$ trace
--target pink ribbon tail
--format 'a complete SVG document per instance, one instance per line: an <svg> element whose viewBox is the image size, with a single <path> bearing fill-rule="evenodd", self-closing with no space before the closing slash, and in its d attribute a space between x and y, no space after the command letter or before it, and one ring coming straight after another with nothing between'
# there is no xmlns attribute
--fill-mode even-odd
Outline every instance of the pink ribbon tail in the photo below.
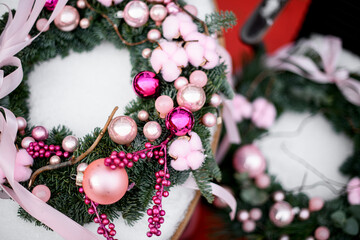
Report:
<svg viewBox="0 0 360 240"><path fill-rule="evenodd" d="M210 183L211 189L212 194L224 201L231 209L231 211L229 215L232 220L235 218L236 208L237 204L235 199L233 195L230 193L224 188L216 184L212 183ZM199 190L199 189L193 176L191 174L188 179L186 181L182 186L190 189Z"/></svg>

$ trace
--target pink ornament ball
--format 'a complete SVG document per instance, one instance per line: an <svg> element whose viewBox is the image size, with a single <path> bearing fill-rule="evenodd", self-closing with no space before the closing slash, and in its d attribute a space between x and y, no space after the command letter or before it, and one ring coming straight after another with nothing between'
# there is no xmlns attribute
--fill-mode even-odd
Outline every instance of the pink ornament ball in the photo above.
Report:
<svg viewBox="0 0 360 240"><path fill-rule="evenodd" d="M144 98L150 98L157 97L160 93L160 86L159 79L157 78L155 73L148 71L142 71L135 76L133 80L133 88L135 92L139 97Z"/></svg>
<svg viewBox="0 0 360 240"><path fill-rule="evenodd" d="M184 8L186 10L193 15L196 16L198 15L198 11L196 7L193 5L187 4L189 5L185 5Z"/></svg>
<svg viewBox="0 0 360 240"><path fill-rule="evenodd" d="M134 27L140 27L144 25L148 21L149 15L149 10L147 4L141 1L137 0L133 0L128 3L125 7L123 12L124 16L123 16L125 21L129 26Z"/></svg>
<svg viewBox="0 0 360 240"><path fill-rule="evenodd" d="M318 227L315 231L315 235L314 233L316 239L319 240L325 240L329 239L330 235L330 232L328 228L324 226L322 226Z"/></svg>
<svg viewBox="0 0 360 240"><path fill-rule="evenodd" d="M62 144L62 148L67 152L74 152L77 148L79 144L79 142L77 138L78 137L72 136L67 136L63 139Z"/></svg>
<svg viewBox="0 0 360 240"><path fill-rule="evenodd" d="M161 37L161 32L157 29L152 29L148 32L147 36L148 40L152 42L158 41Z"/></svg>
<svg viewBox="0 0 360 240"><path fill-rule="evenodd" d="M189 79L190 79L190 83L193 84L198 87L204 87L207 83L208 79L206 73L200 70L196 70L191 73Z"/></svg>
<svg viewBox="0 0 360 240"><path fill-rule="evenodd" d="M245 210L240 210L237 214L237 219L239 222L243 222L249 219L249 212Z"/></svg>
<svg viewBox="0 0 360 240"><path fill-rule="evenodd" d="M79 25L82 29L87 29L90 25L90 20L88 18L84 18L80 20Z"/></svg>
<svg viewBox="0 0 360 240"><path fill-rule="evenodd" d="M79 13L76 8L72 7L73 6L66 5L62 10L57 16L54 21L55 26L60 30L65 32L69 32L72 31L77 28L78 25L80 21L80 17Z"/></svg>
<svg viewBox="0 0 360 240"><path fill-rule="evenodd" d="M22 117L18 117L16 118L18 126L18 131L22 132L26 129L27 123L27 121Z"/></svg>
<svg viewBox="0 0 360 240"><path fill-rule="evenodd" d="M113 170L108 167L104 165L104 158L93 161L91 164L89 164L84 173L83 180L83 187L84 191L88 198L99 204L106 205L112 204L118 201L123 197L126 192L128 188L128 177L127 173L124 168L117 168Z"/></svg>
<svg viewBox="0 0 360 240"><path fill-rule="evenodd" d="M271 182L271 181L270 177L266 174L261 174L255 177L255 182L256 186L260 189L265 189L270 186Z"/></svg>
<svg viewBox="0 0 360 240"><path fill-rule="evenodd" d="M179 105L180 106L185 107L193 112L195 112L201 109L204 105L206 100L206 96L204 90L200 87L197 86L193 84L188 84L179 90L177 94L177 101Z"/></svg>
<svg viewBox="0 0 360 240"><path fill-rule="evenodd" d="M256 223L254 221L250 220L247 220L243 222L242 227L243 231L246 232L252 232L254 231L256 227Z"/></svg>
<svg viewBox="0 0 360 240"><path fill-rule="evenodd" d="M49 135L49 134L46 128L42 126L38 126L34 128L33 128L32 132L32 136L35 140L39 141L43 141L47 139Z"/></svg>
<svg viewBox="0 0 360 240"><path fill-rule="evenodd" d="M77 6L79 9L83 9L86 8L86 4L85 0L78 0L77 2Z"/></svg>
<svg viewBox="0 0 360 240"><path fill-rule="evenodd" d="M285 202L276 202L271 208L269 214L270 219L273 223L275 225L279 227L283 227L289 225L293 220L294 216L291 205L289 203Z"/></svg>
<svg viewBox="0 0 360 240"><path fill-rule="evenodd" d="M310 213L309 209L304 208L302 209L301 209L298 215L300 220L304 220L302 221L309 219L310 215Z"/></svg>
<svg viewBox="0 0 360 240"><path fill-rule="evenodd" d="M139 120L142 121L147 121L149 117L149 113L148 112L144 110L140 110L138 113L138 115L137 115Z"/></svg>
<svg viewBox="0 0 360 240"><path fill-rule="evenodd" d="M151 49L150 48L146 48L145 49L144 48L142 52L142 56L144 59L148 59L151 55Z"/></svg>
<svg viewBox="0 0 360 240"><path fill-rule="evenodd" d="M23 139L21 143L22 148L26 149L27 148L29 147L30 143L35 142L35 139L31 137L27 137L23 138Z"/></svg>
<svg viewBox="0 0 360 240"><path fill-rule="evenodd" d="M279 190L279 191L274 192L273 195L273 199L275 202L279 202L284 201L285 197L285 196L284 192Z"/></svg>
<svg viewBox="0 0 360 240"><path fill-rule="evenodd" d="M36 24L36 28L38 31L42 31L45 32L49 30L49 25L46 26L46 25L48 21L48 20L44 18L41 18L37 20Z"/></svg>
<svg viewBox="0 0 360 240"><path fill-rule="evenodd" d="M178 78L174 81L174 85L177 90L179 90L183 87L189 83L187 79L184 77L180 77Z"/></svg>
<svg viewBox="0 0 360 240"><path fill-rule="evenodd" d="M250 145L246 145L239 148L236 152L233 159L233 165L236 170L237 171L241 173L245 172L249 174L249 177L254 178L263 173L266 167L266 162L264 157L261 152L255 145L251 144Z"/></svg>
<svg viewBox="0 0 360 240"><path fill-rule="evenodd" d="M165 118L168 113L173 109L174 105L172 98L166 95L162 95L157 98L155 102L155 106L156 110L160 113L160 116L161 118Z"/></svg>
<svg viewBox="0 0 360 240"><path fill-rule="evenodd" d="M206 113L202 118L202 123L207 127L211 127L215 126L217 122L217 118L216 117L213 113Z"/></svg>
<svg viewBox="0 0 360 240"><path fill-rule="evenodd" d="M44 202L46 202L50 199L51 195L51 191L50 190L47 186L43 185L38 185L32 190L32 194L34 195Z"/></svg>
<svg viewBox="0 0 360 240"><path fill-rule="evenodd" d="M187 133L191 131L194 125L194 117L191 111L186 108L182 107L177 107L173 109L167 114L165 123L167 128L171 132L177 136L183 136L187 134Z"/></svg>
<svg viewBox="0 0 360 240"><path fill-rule="evenodd" d="M250 217L250 219L255 220L253 221L257 221L260 220L262 216L262 212L261 209L257 208L252 208L254 209L251 209L249 213Z"/></svg>
<svg viewBox="0 0 360 240"><path fill-rule="evenodd" d="M111 139L116 143L122 145L126 145L131 143L135 138L137 134L137 127L136 123L131 117L127 116L118 116L111 121L109 126L108 128L108 132Z"/></svg>
<svg viewBox="0 0 360 240"><path fill-rule="evenodd" d="M162 131L161 127L159 123L155 121L150 121L146 123L143 129L143 132L146 138L150 141L154 141L160 137L162 132Z"/></svg>
<svg viewBox="0 0 360 240"><path fill-rule="evenodd" d="M54 10L58 2L58 0L46 0L45 4L44 6L47 10L52 11Z"/></svg>
<svg viewBox="0 0 360 240"><path fill-rule="evenodd" d="M324 200L322 198L318 197L314 197L309 200L309 208L310 212L314 212L319 211L323 208L324 204Z"/></svg>
<svg viewBox="0 0 360 240"><path fill-rule="evenodd" d="M150 15L151 19L155 21L156 22L160 22L164 20L167 15L167 11L166 7L160 4L157 4L153 6L150 11Z"/></svg>
<svg viewBox="0 0 360 240"><path fill-rule="evenodd" d="M86 163L80 163L77 167L77 172L84 172L88 166L88 164Z"/></svg>
<svg viewBox="0 0 360 240"><path fill-rule="evenodd" d="M218 107L222 102L222 100L220 96L221 95L215 94L213 94L210 100L210 105L214 107Z"/></svg>

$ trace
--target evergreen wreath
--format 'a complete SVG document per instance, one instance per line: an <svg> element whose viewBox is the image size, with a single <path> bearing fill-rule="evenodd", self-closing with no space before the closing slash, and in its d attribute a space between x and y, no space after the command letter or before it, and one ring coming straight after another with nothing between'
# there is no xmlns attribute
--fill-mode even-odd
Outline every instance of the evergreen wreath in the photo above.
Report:
<svg viewBox="0 0 360 240"><path fill-rule="evenodd" d="M178 85L185 85L193 72L197 70L207 79L200 87L195 84L196 89L203 89L205 97L199 109L192 109L177 101L178 90L171 81L179 78L170 72L170 80L164 68L159 67L155 71L156 63L152 63L151 52L166 50L166 44L171 43L182 51L186 44L202 44L203 39L210 39L210 34L215 34L223 28L232 27L236 22L234 15L228 12L215 13L208 16L205 23L189 12L182 1L146 1L109 1L81 0L70 0L65 8L78 14L75 26L65 26L60 23L51 24L49 29L16 56L21 60L24 72L23 82L15 91L0 100L0 105L10 110L18 117L19 127L16 143L18 147L24 146L32 157L36 159L31 168L34 172L29 183L28 178L21 183L32 190L35 185L46 185L51 191L51 197L47 203L80 224L93 221L93 214L97 214L94 220L100 223L98 233L110 238L113 234L113 224L108 230L105 226L121 212L122 216L128 224L133 224L152 209L147 209L153 201L159 207L155 193L158 188L154 185L158 183L162 196L166 197L164 188L181 184L192 174L202 194L210 202L214 201L210 186L211 179L221 180L221 174L210 147L210 130L203 122L203 116L210 113L210 121L219 114L218 104L212 104L212 97L221 94L228 98L232 98L233 92L226 80L226 65L220 61L219 55L215 56L215 64L208 66L214 57L201 59L201 63L192 62L184 64L175 66L183 82ZM40 126L25 126L29 113L27 102L29 91L26 81L34 66L60 55L65 58L71 51L80 52L89 51L104 41L112 42L117 48L127 48L130 53L134 81L140 77L151 78L159 87L155 89L151 96L146 96L139 90L137 99L129 103L125 110L125 115L131 118L136 125L137 133L133 140L122 143L116 142L116 137L110 135L106 130L116 118L112 119L116 108L103 129L97 128L82 139L73 139L71 130L61 125L50 130L47 137L46 130ZM109 205L101 205L101 213L106 214L98 216L97 203L88 198L84 198L84 189L80 186L80 191L70 176L77 176L77 184L81 185L84 169L80 169L100 158L105 158L104 164L117 170L125 167L131 184L128 190L121 200ZM164 172L164 168L173 158L166 151L166 145L176 141L176 135L184 135L186 133L195 139L194 132L201 140L204 160L201 166L186 168L182 171L170 167ZM123 16L126 7L132 3L140 4L148 10L160 5L160 9L167 9L167 13L161 20L155 21L153 16L135 27L131 27L131 18L128 22ZM185 33L162 40L164 22L169 18L176 18L180 12L184 19L192 19L190 24L201 38L185 39ZM168 127L169 111L184 111L192 117L193 126L182 134L178 134L172 125ZM148 119L158 123L161 128L161 135L149 140L142 134ZM39 16L38 25L42 18L48 19L57 1L47 1L45 8ZM165 104L174 103L175 108L171 107L164 112L155 107L157 99L167 95ZM19 216L38 225L43 224L20 208ZM5 29L9 14L5 14L0 22L0 33ZM15 67L2 67L5 76L14 71ZM65 151L64 138L74 145L69 151ZM33 136L36 141L24 142L25 136ZM35 36L41 28L31 30L30 35ZM159 183L159 176L168 179ZM147 234L159 235L159 231ZM121 161L114 163L115 157ZM166 120L163 113L168 114ZM153 37L148 33L153 31ZM143 115L138 115L141 110ZM78 142L78 147L73 147ZM201 78L202 84L205 78Z"/></svg>
<svg viewBox="0 0 360 240"><path fill-rule="evenodd" d="M334 66L329 70L328 59L334 64L338 55L332 55L332 48L341 51L341 41L333 37L322 37L321 42L323 47L322 51L312 45L311 41L303 40L282 48L272 56L265 56L263 48L257 49L254 59L243 68L241 74L237 76L236 93L233 104L238 106L234 110L234 118L238 123L238 127L242 140L241 144L235 144L230 147L224 158L233 161L224 161L221 167L224 185L229 186L237 200L237 221L230 221L224 217L226 223L224 228L218 229L218 233L232 239L243 237L250 239L316 239L320 240L333 239L358 239L359 235L360 213L359 191L360 161L360 144L359 140L360 122L359 91L351 97L351 93L355 93L360 80L358 73L350 73L340 80L345 80L349 82L348 88L342 88L338 81L325 82L334 84L325 84L319 81L320 74L315 78L315 73L323 72L334 78L341 75L334 75L345 70ZM284 111L308 112L315 114L321 113L332 125L335 131L345 133L354 143L353 155L346 159L339 170L351 179L347 185L343 185L337 193L338 197L332 200L325 201L321 198L310 198L305 194L297 190L291 191L284 189L274 176L270 176L266 171L265 158L253 142L268 133L267 129ZM250 156L259 160L256 164L245 165L250 163ZM262 112L261 118L254 116L259 107ZM225 210L216 210L220 214L225 217ZM289 157L300 158L290 152ZM217 204L221 208L225 208L221 204Z"/></svg>

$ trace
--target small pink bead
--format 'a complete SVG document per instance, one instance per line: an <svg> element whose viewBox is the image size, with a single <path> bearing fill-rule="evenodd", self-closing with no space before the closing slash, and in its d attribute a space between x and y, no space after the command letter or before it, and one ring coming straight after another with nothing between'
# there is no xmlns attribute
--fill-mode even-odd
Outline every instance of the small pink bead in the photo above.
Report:
<svg viewBox="0 0 360 240"><path fill-rule="evenodd" d="M320 211L323 208L324 204L324 200L322 198L316 197L314 197L309 200L309 208L310 212Z"/></svg>
<svg viewBox="0 0 360 240"><path fill-rule="evenodd" d="M112 236L115 236L116 235L116 231L115 230L111 230L109 234Z"/></svg>
<svg viewBox="0 0 360 240"><path fill-rule="evenodd" d="M88 209L88 213L90 214L94 214L95 212L95 211L92 207Z"/></svg>
<svg viewBox="0 0 360 240"><path fill-rule="evenodd" d="M152 146L150 142L146 142L148 143L145 143L145 148L150 148Z"/></svg>
<svg viewBox="0 0 360 240"><path fill-rule="evenodd" d="M80 193L84 193L84 189L81 187L80 186L79 191Z"/></svg>
<svg viewBox="0 0 360 240"><path fill-rule="evenodd" d="M152 52L150 48L146 48L144 49L143 49L142 53L142 57L146 59L148 59L151 55ZM142 122L144 120L142 120L139 118Z"/></svg>
<svg viewBox="0 0 360 240"><path fill-rule="evenodd" d="M124 151L122 151L118 153L118 155L120 158L124 158L126 155Z"/></svg>
<svg viewBox="0 0 360 240"><path fill-rule="evenodd" d="M165 176L165 174L164 170L160 170L159 173L160 178L161 177Z"/></svg>
<svg viewBox="0 0 360 240"><path fill-rule="evenodd" d="M153 218L151 216L149 219L148 217L148 221L150 224L153 223Z"/></svg>
<svg viewBox="0 0 360 240"><path fill-rule="evenodd" d="M97 233L101 235L102 234L104 234L104 231L100 226L97 231Z"/></svg>
<svg viewBox="0 0 360 240"><path fill-rule="evenodd" d="M161 210L160 212L160 216L165 216L166 213L165 210Z"/></svg>
<svg viewBox="0 0 360 240"><path fill-rule="evenodd" d="M158 215L159 213L159 209L154 209L153 211L153 215Z"/></svg>
<svg viewBox="0 0 360 240"><path fill-rule="evenodd" d="M319 240L327 240L330 236L330 232L328 228L324 226L322 226L318 227L315 231L315 235L314 233L316 239Z"/></svg>
<svg viewBox="0 0 360 240"><path fill-rule="evenodd" d="M254 231L256 227L256 223L254 221L250 220L247 220L243 222L242 228L244 231L245 232L250 232Z"/></svg>
<svg viewBox="0 0 360 240"><path fill-rule="evenodd" d="M168 197L169 196L169 192L168 191L164 191L163 194L164 197Z"/></svg>
<svg viewBox="0 0 360 240"><path fill-rule="evenodd" d="M98 217L95 217L94 220L95 223L99 223L100 222Z"/></svg>
<svg viewBox="0 0 360 240"><path fill-rule="evenodd" d="M159 218L157 217L153 217L153 221L156 222L160 221L159 220Z"/></svg>
<svg viewBox="0 0 360 240"><path fill-rule="evenodd" d="M50 189L47 186L43 185L37 185L32 191L33 195L34 195L43 201L46 202L50 199L51 195Z"/></svg>
<svg viewBox="0 0 360 240"><path fill-rule="evenodd" d="M153 157L153 153L149 151L150 152L147 152L146 156L149 158Z"/></svg>
<svg viewBox="0 0 360 240"><path fill-rule="evenodd" d="M162 217L159 218L159 223L162 224L164 223L164 218Z"/></svg>
<svg viewBox="0 0 360 240"><path fill-rule="evenodd" d="M107 215L105 214L101 214L100 217L102 219L107 219Z"/></svg>
<svg viewBox="0 0 360 240"><path fill-rule="evenodd" d="M61 149L61 147L57 145L56 144L55 149L56 151L60 151Z"/></svg>
<svg viewBox="0 0 360 240"><path fill-rule="evenodd" d="M155 22L159 22L163 20L167 15L167 11L166 7L160 4L157 4L153 6L150 11L150 15L151 19L155 21Z"/></svg>
<svg viewBox="0 0 360 240"><path fill-rule="evenodd" d="M165 176L165 178L169 179L170 178L170 174L168 172Z"/></svg>
<svg viewBox="0 0 360 240"><path fill-rule="evenodd" d="M237 216L237 220L241 222L243 222L249 219L249 215L248 211L244 210L242 210L238 212Z"/></svg>
<svg viewBox="0 0 360 240"><path fill-rule="evenodd" d="M152 209L148 209L147 212L147 213L150 217L153 213L153 210Z"/></svg>
<svg viewBox="0 0 360 240"><path fill-rule="evenodd" d="M157 233L157 229L154 227L155 228L151 228L150 231L155 234Z"/></svg>
<svg viewBox="0 0 360 240"><path fill-rule="evenodd" d="M166 161L162 158L158 160L158 163L161 165L163 165L165 162Z"/></svg>
<svg viewBox="0 0 360 240"><path fill-rule="evenodd" d="M149 238L152 237L153 234L151 232L147 232L147 235Z"/></svg>
<svg viewBox="0 0 360 240"><path fill-rule="evenodd" d="M158 205L161 204L161 200L160 199L156 199L155 201L154 199L154 203Z"/></svg>
<svg viewBox="0 0 360 240"><path fill-rule="evenodd" d="M177 78L174 82L174 87L178 90L179 90L183 87L187 85L189 83L187 79L184 77L181 77Z"/></svg>
<svg viewBox="0 0 360 240"><path fill-rule="evenodd" d="M165 118L168 113L174 108L174 103L172 99L168 96L166 95L162 95L157 98L155 102L155 106L156 110L160 113L160 117L163 118Z"/></svg>
<svg viewBox="0 0 360 240"><path fill-rule="evenodd" d="M310 211L308 209L304 208L305 209L301 209L298 215L300 219L301 220L305 220L309 219L310 215Z"/></svg>
<svg viewBox="0 0 360 240"><path fill-rule="evenodd" d="M262 216L262 212L261 209L257 208L254 208L250 210L249 214L251 219L255 221L256 221L260 220Z"/></svg>
<svg viewBox="0 0 360 240"><path fill-rule="evenodd" d="M262 174L258 175L255 179L255 183L258 188L263 189L268 188L271 182L271 181L270 177L266 174Z"/></svg>
<svg viewBox="0 0 360 240"><path fill-rule="evenodd" d="M103 219L102 222L102 224L106 225L109 224L110 221L107 219Z"/></svg>
<svg viewBox="0 0 360 240"><path fill-rule="evenodd" d="M200 87L204 87L207 83L208 79L206 73L200 70L195 70L197 71L192 72L189 78L190 82L196 86Z"/></svg>
<svg viewBox="0 0 360 240"><path fill-rule="evenodd" d="M161 235L161 231L159 230L157 230L156 236L160 236Z"/></svg>
<svg viewBox="0 0 360 240"><path fill-rule="evenodd" d="M108 227L110 228L108 229L114 229L115 227L116 226L112 223L110 223Z"/></svg>
<svg viewBox="0 0 360 240"><path fill-rule="evenodd" d="M156 184L155 187L156 190L160 190L161 189L160 185Z"/></svg>
<svg viewBox="0 0 360 240"><path fill-rule="evenodd" d="M91 201L89 199L85 199L84 201L86 205L87 203L87 205L91 203Z"/></svg>
<svg viewBox="0 0 360 240"><path fill-rule="evenodd" d="M36 24L36 28L38 31L42 31L45 32L49 30L49 25L46 26L46 25L48 21L48 20L44 18L41 18L37 20Z"/></svg>

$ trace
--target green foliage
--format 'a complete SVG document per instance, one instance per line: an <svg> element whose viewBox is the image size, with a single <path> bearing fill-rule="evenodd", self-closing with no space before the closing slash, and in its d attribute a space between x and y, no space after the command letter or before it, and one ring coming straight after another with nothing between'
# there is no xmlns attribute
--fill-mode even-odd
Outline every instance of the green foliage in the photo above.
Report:
<svg viewBox="0 0 360 240"><path fill-rule="evenodd" d="M216 12L206 16L205 21L209 29L209 33L210 31L212 33L217 31L219 32L223 29L226 31L230 28L234 27L237 23L237 19L234 13L229 11L219 11L221 12Z"/></svg>
<svg viewBox="0 0 360 240"><path fill-rule="evenodd" d="M78 9L81 17L91 19L90 27L86 29L77 28L70 32L62 32L52 24L49 31L42 34L27 47L17 55L21 59L24 72L24 78L22 84L10 95L0 100L0 105L10 109L17 116L28 118L29 109L27 102L29 91L27 80L29 74L37 64L47 61L58 56L65 58L73 52L81 52L90 51L103 42L110 42L119 49L124 48L129 49L132 68L131 72L133 76L141 71L152 70L149 60L142 57L142 49L147 48L153 49L157 47L157 43L147 42L137 46L131 47L124 45L115 32L112 26L99 14L87 9ZM233 92L226 80L226 68L225 64L220 65L210 70L189 66L183 69L181 76L189 78L191 72L197 69L203 70L208 76L208 84L205 88L207 102L202 109L194 113L196 123L193 130L200 136L207 156L204 165L198 170L192 171L200 190L210 203L213 199L210 189L210 183L213 179L221 181L221 173L216 163L210 147L211 140L210 131L200 123L201 117L208 112L217 113L217 109L208 105L211 94L220 93L229 98L233 97ZM127 169L130 182L136 183L134 187L119 201L112 205L99 206L101 213L106 213L111 219L117 218L120 211L123 218L130 224L142 217L145 211L152 201L152 197L155 193L154 187L156 180L154 173L162 168L156 161L140 160L131 169ZM50 188L52 196L48 204L81 224L90 222L92 217L87 213L87 208L83 201L83 196L78 192L73 178L76 174L77 163L75 166L44 172L36 179L33 186L40 184L45 184ZM125 114L133 117L137 124L139 133L130 147L120 146L114 143L106 133L98 145L82 162L90 163L96 159L109 156L112 151L122 151L131 152L143 149L146 140L142 132L145 123L138 120L136 116L138 112L143 109L149 112L149 119L161 123L163 135L153 143L158 144L168 136L170 132L166 129L164 119L160 118L154 106L155 99L142 99L138 98L128 104L125 110ZM112 21L119 27L119 31L128 42L137 42L145 39L149 29L162 29L150 19L144 26L137 28L130 27L123 20L114 17L117 11L123 10L128 0L110 8L105 7L95 0L88 0L93 7L109 16ZM210 16L210 29L228 28L235 24L235 19L233 14L227 12ZM62 125L50 130L50 136L46 143L60 145L64 137L71 134L71 130ZM75 158L86 151L93 143L100 132L101 128L97 128L80 140L80 146L74 153ZM188 178L190 171L176 171L170 167L169 169L171 176L170 180L173 186L181 184ZM176 97L177 91L172 83L161 81L161 94L170 96L176 105ZM42 223L33 218L24 209L19 209L19 216L28 221L35 221L36 226ZM33 171L48 164L48 159L42 158L36 160L33 167ZM45 10L40 14L40 18L49 18L51 12ZM0 22L0 30L5 28L7 13ZM5 75L10 73L15 69L11 67L3 67ZM68 5L76 6L76 0L69 0ZM20 147L22 138L18 136L16 143ZM32 126L27 126L26 135L30 134ZM38 30L34 29L29 33L33 36L37 34ZM171 159L168 155L168 166ZM184 1L180 1L180 5L184 5ZM157 76L162 80L161 75ZM25 187L28 183L23 183Z"/></svg>

